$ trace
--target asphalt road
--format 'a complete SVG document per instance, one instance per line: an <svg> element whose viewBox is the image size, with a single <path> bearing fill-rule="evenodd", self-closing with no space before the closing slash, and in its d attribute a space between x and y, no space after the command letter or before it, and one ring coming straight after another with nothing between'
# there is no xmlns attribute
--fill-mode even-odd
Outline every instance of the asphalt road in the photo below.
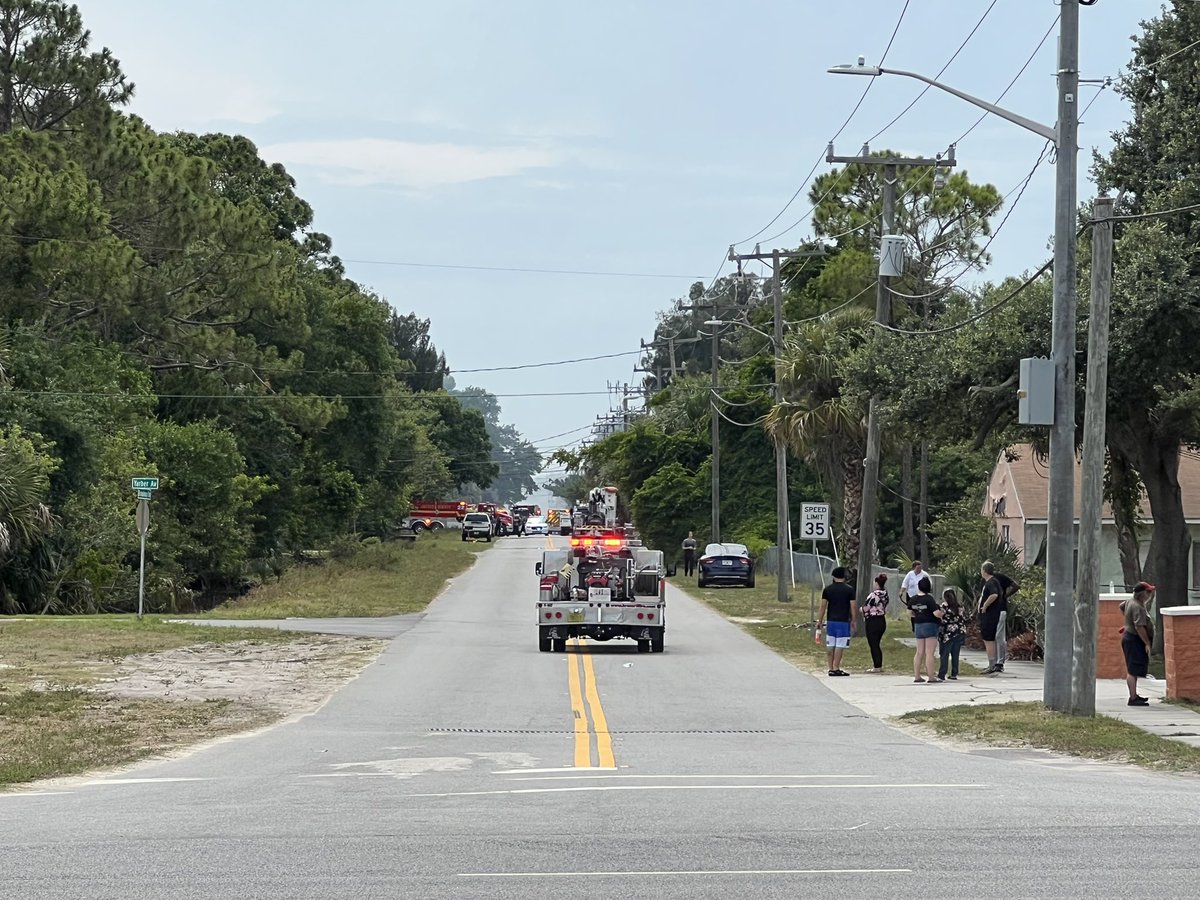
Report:
<svg viewBox="0 0 1200 900"><path fill-rule="evenodd" d="M220 743L173 761L147 764L115 776L55 783L21 794L0 794L0 896L7 898L257 898L682 898L1195 897L1200 780L1003 751L963 752L930 745L858 712L715 615L673 591L666 654L637 654L632 644L591 645L563 654L538 653L532 607L541 538L502 540L389 646L381 658L313 715L254 735Z"/></svg>

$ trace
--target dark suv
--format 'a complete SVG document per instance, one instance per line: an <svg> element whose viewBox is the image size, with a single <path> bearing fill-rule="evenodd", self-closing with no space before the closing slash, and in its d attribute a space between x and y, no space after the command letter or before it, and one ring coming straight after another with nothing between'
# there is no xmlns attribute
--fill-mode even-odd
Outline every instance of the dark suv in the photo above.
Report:
<svg viewBox="0 0 1200 900"><path fill-rule="evenodd" d="M465 541L472 538L483 538L487 543L491 541L493 530L493 523L490 515L482 512L466 513L462 525L462 540Z"/></svg>

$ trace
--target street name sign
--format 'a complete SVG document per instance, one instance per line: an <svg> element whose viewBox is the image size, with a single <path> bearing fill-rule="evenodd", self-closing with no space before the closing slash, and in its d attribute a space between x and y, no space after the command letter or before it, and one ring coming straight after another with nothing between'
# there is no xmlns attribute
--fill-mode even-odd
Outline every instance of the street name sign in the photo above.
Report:
<svg viewBox="0 0 1200 900"><path fill-rule="evenodd" d="M134 477L132 480L132 488L137 491L152 491L159 489L159 479L156 477Z"/></svg>

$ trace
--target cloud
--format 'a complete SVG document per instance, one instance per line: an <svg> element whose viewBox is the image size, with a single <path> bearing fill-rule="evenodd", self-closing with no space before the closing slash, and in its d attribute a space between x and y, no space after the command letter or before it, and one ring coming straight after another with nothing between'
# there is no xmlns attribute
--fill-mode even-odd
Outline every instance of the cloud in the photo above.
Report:
<svg viewBox="0 0 1200 900"><path fill-rule="evenodd" d="M261 148L263 157L289 166L313 169L326 180L356 186L391 185L415 189L427 189L513 175L529 170L554 167L563 161L563 156L548 149L529 146L487 147L448 143L424 143L382 139L363 138L346 140L304 141L280 143Z"/></svg>

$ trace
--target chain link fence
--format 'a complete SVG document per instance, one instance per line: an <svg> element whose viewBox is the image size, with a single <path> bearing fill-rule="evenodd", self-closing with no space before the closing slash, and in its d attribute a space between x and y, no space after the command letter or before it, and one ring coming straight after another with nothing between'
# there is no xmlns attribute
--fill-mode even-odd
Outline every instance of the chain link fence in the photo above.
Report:
<svg viewBox="0 0 1200 900"><path fill-rule="evenodd" d="M792 551L793 579L797 587L811 588L818 591L832 580L832 571L838 564L836 560L824 555ZM886 588L891 601L889 611L892 617L908 619L904 605L898 601L902 579L906 573L895 568L872 566L872 578L884 572L888 575ZM756 571L773 576L778 572L780 556L778 547L768 547L756 561ZM946 581L944 576L936 573L926 572L932 584L932 595L940 601Z"/></svg>

